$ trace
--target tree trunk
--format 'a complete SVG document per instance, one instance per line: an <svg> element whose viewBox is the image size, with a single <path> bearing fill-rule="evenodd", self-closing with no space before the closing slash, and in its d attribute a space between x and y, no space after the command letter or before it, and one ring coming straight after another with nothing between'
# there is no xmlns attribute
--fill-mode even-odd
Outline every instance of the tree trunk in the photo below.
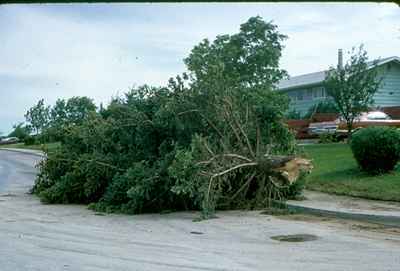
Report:
<svg viewBox="0 0 400 271"><path fill-rule="evenodd" d="M353 126L352 120L351 123L349 120L347 123L347 135L348 143L351 141Z"/></svg>
<svg viewBox="0 0 400 271"><path fill-rule="evenodd" d="M306 173L310 173L313 168L311 160L292 156L268 156L264 158L266 159L267 163L264 162L264 166L269 167L269 170L278 174L282 181L286 184L291 184L298 180L302 171Z"/></svg>

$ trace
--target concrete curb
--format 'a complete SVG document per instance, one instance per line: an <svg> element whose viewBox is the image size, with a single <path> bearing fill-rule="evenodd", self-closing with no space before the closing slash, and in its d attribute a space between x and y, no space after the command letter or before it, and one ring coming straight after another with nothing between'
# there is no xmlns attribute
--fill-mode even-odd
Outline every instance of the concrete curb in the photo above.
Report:
<svg viewBox="0 0 400 271"><path fill-rule="evenodd" d="M287 203L289 210L291 210L303 213L337 218L367 222L379 224L389 227L396 227L400 228L400 217L396 216L376 215L356 213L352 213L336 211L314 208L302 206L291 203Z"/></svg>
<svg viewBox="0 0 400 271"><path fill-rule="evenodd" d="M20 153L30 155L38 156L43 158L47 156L46 155L45 153L41 151L25 149L7 148L0 148L0 151L7 151Z"/></svg>

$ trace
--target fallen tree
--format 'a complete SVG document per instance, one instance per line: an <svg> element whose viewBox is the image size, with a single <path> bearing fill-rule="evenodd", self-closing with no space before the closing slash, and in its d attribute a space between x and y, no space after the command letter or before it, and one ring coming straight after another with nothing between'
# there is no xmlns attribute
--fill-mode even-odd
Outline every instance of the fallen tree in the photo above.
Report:
<svg viewBox="0 0 400 271"><path fill-rule="evenodd" d="M210 119L206 119L207 123L215 130L216 139L212 140L208 138L198 136L194 138L191 149L179 161L179 155L175 162L186 165L186 168L177 168L171 172L178 181L182 175L182 184L189 184L198 191L204 191L200 199L204 217L208 216L214 212L216 208L234 208L238 206L246 206L250 208L264 207L270 205L272 200L285 200L289 190L295 182L311 171L312 167L310 160L297 157L293 152L288 155L278 155L280 145L285 142L275 141L276 137L270 135L278 136L288 132L282 124L275 123L274 131L266 131L259 126L264 122L260 119L266 117L258 114L255 106L248 104L244 106L234 97L225 95L222 102L215 109L215 124ZM195 176L198 184L194 185L186 179L188 175ZM181 185L174 191L191 191L185 185ZM200 113L196 109L186 113ZM189 169L189 174L183 172ZM268 138L262 135L269 134ZM192 164L188 167L188 161Z"/></svg>
<svg viewBox="0 0 400 271"><path fill-rule="evenodd" d="M62 138L61 149L50 154L40 167L40 173L32 190L46 203L85 203L97 211L136 213L170 210L202 210L204 217L209 217L216 209L261 208L269 205L274 200L284 200L301 193L303 176L312 168L309 161L298 157L294 137L283 121L283 114L288 108L288 97L274 90L274 86L285 73L278 66L283 36L276 31L276 26L262 21L258 16L243 24L238 34L220 36L212 43L204 41L195 47L185 62L190 72L170 80L168 87L155 88L145 85L131 90L123 96L114 98L110 104L97 112L93 112L80 124L69 126Z"/></svg>

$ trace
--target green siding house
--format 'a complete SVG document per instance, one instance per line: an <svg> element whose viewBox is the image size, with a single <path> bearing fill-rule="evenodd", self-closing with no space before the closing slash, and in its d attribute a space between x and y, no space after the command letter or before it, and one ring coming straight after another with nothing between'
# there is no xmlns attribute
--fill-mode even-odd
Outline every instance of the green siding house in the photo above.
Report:
<svg viewBox="0 0 400 271"><path fill-rule="evenodd" d="M296 110L303 116L311 106L329 98L323 86L323 82L326 76L326 71L321 71L312 73L296 76L280 81L278 85L278 90L286 93L290 98L290 110ZM398 106L400 107L400 57L394 56L378 60L380 61L377 64L379 71L379 75L383 77L381 87L374 96L375 107L380 108ZM342 63L341 52L339 52L339 66ZM372 65L372 60L369 65Z"/></svg>

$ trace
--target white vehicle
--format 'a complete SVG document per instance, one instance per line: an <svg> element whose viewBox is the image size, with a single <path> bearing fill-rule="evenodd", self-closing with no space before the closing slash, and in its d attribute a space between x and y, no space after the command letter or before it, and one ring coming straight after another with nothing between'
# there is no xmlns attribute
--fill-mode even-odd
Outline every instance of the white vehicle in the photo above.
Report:
<svg viewBox="0 0 400 271"><path fill-rule="evenodd" d="M10 144L19 142L19 139L16 137L9 137L5 138L2 138L0 142L0 144Z"/></svg>
<svg viewBox="0 0 400 271"><path fill-rule="evenodd" d="M400 127L400 120L392 120L386 113L379 111L372 111L368 112L365 112L355 119L353 123L353 129L355 130L366 127L371 126L391 126ZM343 118L337 118L335 121L321 122L310 123L308 131L311 135L332 134L343 134L343 133L347 134L347 128L346 123Z"/></svg>
<svg viewBox="0 0 400 271"><path fill-rule="evenodd" d="M313 135L329 134L333 134L337 132L338 126L339 125L334 122L320 122L316 123L312 123L309 125L308 132Z"/></svg>

